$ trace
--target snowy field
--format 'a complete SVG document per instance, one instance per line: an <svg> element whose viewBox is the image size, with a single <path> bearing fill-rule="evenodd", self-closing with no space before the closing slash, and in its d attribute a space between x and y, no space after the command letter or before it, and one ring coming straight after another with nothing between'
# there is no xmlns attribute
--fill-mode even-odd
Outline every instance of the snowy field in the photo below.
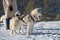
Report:
<svg viewBox="0 0 60 40"><path fill-rule="evenodd" d="M49 22L39 22L34 25L33 34L34 35L28 35L30 36L24 35L10 35L9 32L11 30L6 30L5 31L4 26L1 22L0 25L0 40L60 40L60 21L51 21ZM26 28L22 28L24 32L26 32Z"/></svg>

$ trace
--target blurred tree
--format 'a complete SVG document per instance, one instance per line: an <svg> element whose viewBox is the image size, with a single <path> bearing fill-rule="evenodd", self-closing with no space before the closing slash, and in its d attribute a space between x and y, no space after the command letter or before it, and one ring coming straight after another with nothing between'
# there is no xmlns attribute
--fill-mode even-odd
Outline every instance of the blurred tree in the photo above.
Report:
<svg viewBox="0 0 60 40"><path fill-rule="evenodd" d="M60 21L60 13L58 13L57 15L56 13L56 18L55 19L56 21Z"/></svg>
<svg viewBox="0 0 60 40"><path fill-rule="evenodd" d="M3 0L0 0L0 17L4 14L3 5Z"/></svg>
<svg viewBox="0 0 60 40"><path fill-rule="evenodd" d="M28 14L29 13L35 8L34 1L35 0L30 0L25 9L24 14Z"/></svg>
<svg viewBox="0 0 60 40"><path fill-rule="evenodd" d="M56 14L53 13L48 16L49 17L51 18L47 20L50 21L54 21L56 17Z"/></svg>
<svg viewBox="0 0 60 40"><path fill-rule="evenodd" d="M43 20L47 21L48 11L49 10L50 0L43 0L43 10L44 8L43 15Z"/></svg>

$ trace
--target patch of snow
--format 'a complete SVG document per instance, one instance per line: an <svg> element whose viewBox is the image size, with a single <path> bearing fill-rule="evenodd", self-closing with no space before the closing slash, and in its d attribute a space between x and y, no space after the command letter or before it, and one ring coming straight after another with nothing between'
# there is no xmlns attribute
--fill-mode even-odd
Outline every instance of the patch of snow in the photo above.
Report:
<svg viewBox="0 0 60 40"><path fill-rule="evenodd" d="M48 28L60 28L60 21L53 21L51 22L39 22L34 25L33 34L34 35L28 35L30 36L25 35L21 35L15 34L17 35L11 35L9 34L10 30L5 30L5 29L2 23L0 23L0 40L60 40L60 35L56 34L38 34L41 33L60 33L60 30L41 30L39 29ZM25 31L23 32L26 32L26 28L21 28ZM38 29L38 30L37 31L37 29ZM37 35L36 36L36 34L37 34Z"/></svg>

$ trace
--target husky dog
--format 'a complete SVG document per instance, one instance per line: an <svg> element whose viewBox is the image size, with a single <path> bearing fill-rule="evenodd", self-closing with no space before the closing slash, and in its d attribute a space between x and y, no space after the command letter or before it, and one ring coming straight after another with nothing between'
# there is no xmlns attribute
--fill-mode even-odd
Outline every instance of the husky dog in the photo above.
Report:
<svg viewBox="0 0 60 40"><path fill-rule="evenodd" d="M20 29L21 22L20 24L21 21L19 17L20 15L19 11L18 10L15 14L14 18L13 16L12 19L10 21L10 33L15 34L17 33L16 30Z"/></svg>
<svg viewBox="0 0 60 40"><path fill-rule="evenodd" d="M5 21L5 15L2 15L1 17L1 21L2 23L4 19Z"/></svg>
<svg viewBox="0 0 60 40"><path fill-rule="evenodd" d="M15 15L17 15L10 20L10 25L11 33L14 33L12 32L16 33L16 30L19 30L17 29L21 30L21 26L26 25L27 25L27 35L31 35L33 31L34 24L37 22L40 22L42 17L42 14L40 12L40 8L38 8L34 9L30 14L28 14L22 18L21 19L19 15L17 14L20 14L16 12ZM23 32L22 30L21 32Z"/></svg>
<svg viewBox="0 0 60 40"><path fill-rule="evenodd" d="M6 22L6 17L7 19L6 15L2 15L1 20L1 21L4 25L5 29L7 29Z"/></svg>

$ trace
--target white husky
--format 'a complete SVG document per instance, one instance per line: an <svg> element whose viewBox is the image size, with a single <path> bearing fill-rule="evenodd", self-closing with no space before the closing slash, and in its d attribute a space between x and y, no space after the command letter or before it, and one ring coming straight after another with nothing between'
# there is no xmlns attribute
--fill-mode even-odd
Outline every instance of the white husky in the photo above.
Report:
<svg viewBox="0 0 60 40"><path fill-rule="evenodd" d="M6 15L2 15L1 18L1 22L3 22L5 29L7 28L6 23L6 17L7 19Z"/></svg>
<svg viewBox="0 0 60 40"><path fill-rule="evenodd" d="M10 21L10 27L11 31L10 31L12 34L17 32L15 31L19 29L21 30L21 26L23 25L27 25L27 35L31 35L33 31L34 24L37 22L41 21L42 15L40 12L40 8L35 8L37 9L34 9L31 13L26 15L25 17L21 19L19 16L19 14L20 13L16 12L15 17L13 17Z"/></svg>

